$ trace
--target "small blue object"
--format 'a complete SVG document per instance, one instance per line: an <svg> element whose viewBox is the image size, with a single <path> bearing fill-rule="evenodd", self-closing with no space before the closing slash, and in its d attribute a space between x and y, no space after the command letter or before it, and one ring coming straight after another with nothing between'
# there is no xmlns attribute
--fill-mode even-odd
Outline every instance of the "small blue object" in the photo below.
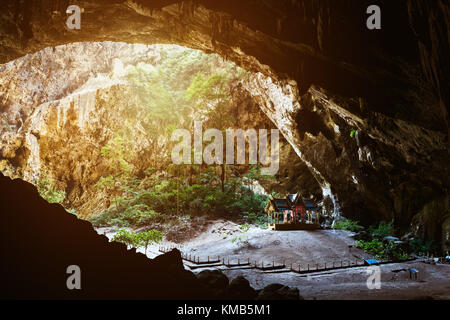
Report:
<svg viewBox="0 0 450 320"><path fill-rule="evenodd" d="M417 269L413 268L409 269L408 268L410 275L410 279L413 279L413 277L416 281L418 276L419 271Z"/></svg>
<svg viewBox="0 0 450 320"><path fill-rule="evenodd" d="M365 262L367 265L378 265L379 263L377 260L373 259L366 259Z"/></svg>

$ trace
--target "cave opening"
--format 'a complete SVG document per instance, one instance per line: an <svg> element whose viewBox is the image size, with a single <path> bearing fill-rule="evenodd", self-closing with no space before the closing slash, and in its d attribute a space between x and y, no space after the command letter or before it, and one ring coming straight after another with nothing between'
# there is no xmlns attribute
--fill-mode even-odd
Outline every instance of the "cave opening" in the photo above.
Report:
<svg viewBox="0 0 450 320"><path fill-rule="evenodd" d="M271 261L273 268L290 265L290 271L302 272L302 266L340 264L347 258L403 259L411 254L426 255L445 252L447 223L442 224L442 217L448 210L448 122L446 85L448 50L436 51L448 37L437 21L446 26L443 1L418 7L411 1L401 5L385 4L394 11L401 7L403 14L395 16L405 24L382 42L379 36L387 32L368 35L351 16L365 10L363 1L353 9L328 2L311 6L302 1L278 5L270 1L241 8L241 2L218 5L206 1L166 2L127 1L116 3L85 1L86 8L81 29L70 30L65 27L65 1L57 1L42 9L38 4L27 9L22 21L16 23L13 18L26 6L24 2L9 3L1 14L6 22L1 24L0 73L0 172L32 182L49 202L62 203L72 215L67 215L77 228L86 224L74 216L91 221L99 232L153 257L176 245L183 254L181 262L194 268L198 257L212 262L219 249L223 265L245 264L245 257L262 267ZM175 143L170 134L179 129L191 132L197 119L221 131L231 123L233 128L275 129L280 131L280 168L272 177L261 177L258 166L185 164L174 166L169 154ZM286 195L297 193L300 188L306 199L314 199L322 208L322 230L317 232L275 233L266 232L264 206L270 193L288 202ZM431 18L425 23L418 23L418 11ZM40 203L42 211L60 208L56 205L47 207ZM292 277L275 279L294 284ZM285 223L291 219L290 212L284 212ZM211 159L219 154L220 147L215 147ZM179 45L149 45L153 43L175 43ZM203 219L214 215L215 222ZM239 275L233 270L228 270L230 276ZM202 243L199 233L209 240ZM182 239L195 239L188 245ZM397 38L408 42L400 46ZM28 188L16 181L13 185ZM195 159L197 149L190 153Z"/></svg>
<svg viewBox="0 0 450 320"><path fill-rule="evenodd" d="M195 124L199 122L224 133L229 129L267 131L270 142L276 126L262 110L254 96L255 85L252 81L257 76L216 55L176 45L147 45L104 42L100 43L77 43L44 49L34 54L20 58L5 65L3 78L10 80L10 93L14 92L13 83L26 83L14 101L10 95L2 96L5 111L2 116L3 125L1 171L8 176L21 178L34 184L43 198L52 203L61 203L69 212L89 221L101 232L114 237L119 229L138 230L153 230L165 235L166 239L180 242L202 231L212 218L230 220L239 225L254 224L264 227L268 224L264 206L269 196L279 196L300 192L309 199L322 200L322 190L309 168L299 157L288 142L277 134L277 146L280 150L276 171L269 176L261 174L262 163L251 162L253 148L257 152L261 150L260 144L250 145L251 136L244 136L244 159L236 152L237 165L194 163L175 165L171 154L177 142L173 138L173 131L184 129L194 135ZM179 226L193 230L189 233L179 232ZM207 143L203 140L202 147L207 149ZM196 153L189 150L193 159ZM216 157L217 149L211 154ZM269 147L274 148L273 140Z"/></svg>

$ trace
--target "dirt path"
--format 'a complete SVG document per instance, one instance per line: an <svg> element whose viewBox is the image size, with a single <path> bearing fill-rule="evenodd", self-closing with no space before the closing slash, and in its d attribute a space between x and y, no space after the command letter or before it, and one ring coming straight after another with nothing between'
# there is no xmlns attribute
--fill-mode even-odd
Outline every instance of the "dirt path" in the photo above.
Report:
<svg viewBox="0 0 450 320"><path fill-rule="evenodd" d="M278 263L284 261L288 264L303 264L328 263L360 259L370 257L365 252L353 247L354 241L351 237L351 233L339 230L291 231L274 231L252 227L245 233L241 232L240 226L232 222L220 220L210 225L206 231L197 237L183 244L183 252L204 258L221 256L227 260L247 260L270 263L274 261Z"/></svg>

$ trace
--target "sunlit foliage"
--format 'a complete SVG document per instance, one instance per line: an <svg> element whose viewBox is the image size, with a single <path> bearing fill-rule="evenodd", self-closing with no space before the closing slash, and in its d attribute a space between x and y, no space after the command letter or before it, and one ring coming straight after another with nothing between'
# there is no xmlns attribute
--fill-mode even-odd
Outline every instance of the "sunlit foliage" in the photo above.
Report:
<svg viewBox="0 0 450 320"><path fill-rule="evenodd" d="M132 247L137 248L144 247L146 254L149 245L161 242L163 238L163 233L157 230L150 230L146 232L142 232L136 233L129 231L125 229L121 229L116 233L112 239L112 241L119 242L125 244L128 248Z"/></svg>
<svg viewBox="0 0 450 320"><path fill-rule="evenodd" d="M217 55L208 55L199 51L189 50L178 47L161 50L161 59L156 65L142 64L128 68L128 80L134 89L138 101L133 110L128 110L127 118L129 122L122 131L115 132L110 140L102 150L102 155L108 160L109 170L97 181L97 187L111 196L112 204L108 209L89 218L96 226L106 226L137 227L166 222L174 217L204 215L227 217L249 217L250 220L264 224L260 217L263 213L266 196L255 193L250 187L254 180L261 178L259 167L250 167L245 170L237 170L231 166L174 165L170 162L171 134L173 130L184 128L191 131L194 121L200 120L210 127L222 130L232 127L234 120L229 111L232 87L246 77L247 73L239 67L225 62ZM147 168L143 168L139 156L133 153L129 142L133 127L131 123L140 124L145 131L149 146L149 157L153 157L153 163Z"/></svg>
<svg viewBox="0 0 450 320"><path fill-rule="evenodd" d="M47 202L52 203L62 203L66 197L66 193L64 191L56 189L53 185L52 181L48 178L46 173L44 172L35 184L37 188L39 193Z"/></svg>

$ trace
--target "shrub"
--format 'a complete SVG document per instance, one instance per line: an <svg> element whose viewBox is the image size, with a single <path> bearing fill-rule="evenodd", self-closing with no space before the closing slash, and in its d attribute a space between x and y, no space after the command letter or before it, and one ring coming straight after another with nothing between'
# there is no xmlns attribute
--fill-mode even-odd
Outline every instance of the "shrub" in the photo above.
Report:
<svg viewBox="0 0 450 320"><path fill-rule="evenodd" d="M372 227L374 226L369 227L369 232L374 236L378 236L382 238L389 236L393 236L395 234L395 230L393 226L393 219L391 222L387 223L383 221L377 226L379 227Z"/></svg>
<svg viewBox="0 0 450 320"><path fill-rule="evenodd" d="M378 239L373 239L370 241L356 241L356 247L360 248L373 255L376 259L385 260L403 260L408 258L408 253L403 250L400 245L396 244L392 242L384 242Z"/></svg>
<svg viewBox="0 0 450 320"><path fill-rule="evenodd" d="M415 239L414 239L409 242L409 248L412 253L421 254L434 253L438 250L438 246L433 240Z"/></svg>
<svg viewBox="0 0 450 320"><path fill-rule="evenodd" d="M360 248L371 254L376 255L380 254L382 252L383 248L383 242L377 239L373 239L369 241L365 241L361 240L356 242L356 247Z"/></svg>
<svg viewBox="0 0 450 320"><path fill-rule="evenodd" d="M88 219L94 226L99 227L107 226L130 227L139 227L149 225L153 223L161 222L163 220L163 216L159 213L153 210L148 206L144 204L140 204L136 205L132 205L126 206L119 212L119 215L116 214L116 209L109 209L100 214L94 215Z"/></svg>
<svg viewBox="0 0 450 320"><path fill-rule="evenodd" d="M246 220L250 223L258 226L261 228L266 229L268 228L267 215L264 213L259 213L250 212L245 216Z"/></svg>
<svg viewBox="0 0 450 320"><path fill-rule="evenodd" d="M47 202L52 203L59 203L59 204L63 202L66 196L66 195L65 191L59 190L55 189L57 188L52 187L52 183L50 179L47 177L46 173L43 173L38 181L35 183L38 191L42 198L44 198Z"/></svg>
<svg viewBox="0 0 450 320"><path fill-rule="evenodd" d="M100 227L111 226L110 222L113 218L113 215L111 210L106 210L103 212L99 212L101 213L94 214L87 218L88 221L95 227Z"/></svg>
<svg viewBox="0 0 450 320"><path fill-rule="evenodd" d="M78 211L77 213L76 209L67 209L65 210L71 214L76 215L74 216L78 217Z"/></svg>
<svg viewBox="0 0 450 320"><path fill-rule="evenodd" d="M151 224L160 221L162 217L160 213L156 212L148 207L147 205L143 204L140 204L128 207L120 214L119 219L131 225L136 226L143 226Z"/></svg>
<svg viewBox="0 0 450 320"><path fill-rule="evenodd" d="M250 225L246 224L244 224L240 226L240 230L238 235L236 237L232 238L232 243L239 242L237 243L241 244L246 242L248 237L243 235L246 234L250 228Z"/></svg>
<svg viewBox="0 0 450 320"><path fill-rule="evenodd" d="M363 229L364 228L360 226L358 221L354 221L349 219L345 220L343 220L335 222L333 226L334 229L344 230L348 231L357 232Z"/></svg>

